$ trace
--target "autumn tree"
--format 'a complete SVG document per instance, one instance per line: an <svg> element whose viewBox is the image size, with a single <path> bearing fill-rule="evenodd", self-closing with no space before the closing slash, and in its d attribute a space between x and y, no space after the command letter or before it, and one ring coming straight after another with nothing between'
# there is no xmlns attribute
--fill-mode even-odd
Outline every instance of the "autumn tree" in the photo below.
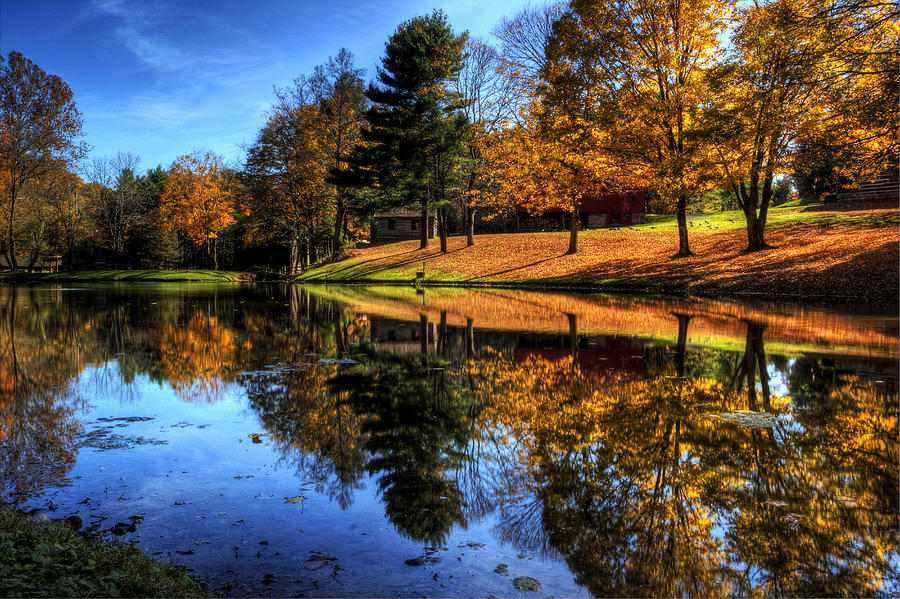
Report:
<svg viewBox="0 0 900 599"><path fill-rule="evenodd" d="M198 246L205 246L207 257L212 259L213 266L218 269L218 260L215 241L223 230L237 221L234 216L235 206L232 190L224 176L224 166L222 157L209 151L196 151L191 154L179 156L170 167L160 199L160 215L164 229L178 231Z"/></svg>
<svg viewBox="0 0 900 599"><path fill-rule="evenodd" d="M826 66L822 45L813 28L800 26L793 14L797 0L775 0L770 2L740 7L738 27L733 31L730 57L710 73L717 96L708 111L715 148L715 157L745 216L749 252L768 248L764 236L768 210L772 200L775 177L791 170L793 151L799 138L812 137L827 117L821 84Z"/></svg>
<svg viewBox="0 0 900 599"><path fill-rule="evenodd" d="M569 132L559 132L556 128L545 129L541 122L541 107L537 103L530 108L522 123L485 138L481 151L485 160L485 175L491 178L493 186L478 193L478 205L495 214L522 208L534 217L549 211L559 211L569 216L569 244L566 254L573 254L578 252L579 210L582 198L604 192L606 183L599 176L603 170L598 162L591 164L592 153L580 154L576 149L578 145Z"/></svg>
<svg viewBox="0 0 900 599"><path fill-rule="evenodd" d="M597 145L612 155L622 178L653 188L677 216L679 239L678 257L691 255L687 232L686 207L689 196L703 191L715 182L698 112L711 99L704 73L718 61L723 33L732 8L730 0L691 0L687 2L663 3L652 0L572 0L554 27L541 95L549 115L567 120L571 132L584 140L579 130L601 133L607 138Z"/></svg>
<svg viewBox="0 0 900 599"><path fill-rule="evenodd" d="M421 208L421 248L428 246L428 210L437 209L442 249L446 250L448 192L451 179L455 176L469 131L465 115L460 112L461 102L450 83L461 70L465 35L454 35L443 12L436 11L430 15L416 17L400 25L388 41L377 75L378 83L369 86L365 96L374 104L366 113L367 125L361 133L366 146L358 146L346 175L366 181L377 191L381 205L389 209L403 206Z"/></svg>
<svg viewBox="0 0 900 599"><path fill-rule="evenodd" d="M4 231L3 250L11 267L16 268L16 225L21 213L20 199L27 186L51 172L69 168L85 154L87 146L80 138L82 131L82 117L75 104L72 91L60 77L48 74L20 53L13 50L5 60L0 55L0 170L3 186L2 210Z"/></svg>
<svg viewBox="0 0 900 599"><path fill-rule="evenodd" d="M323 135L321 113L316 105L304 104L304 97L290 96L282 93L278 102L274 105L265 125L248 151L245 169L249 186L252 218L249 235L252 240L285 242L290 249L290 273L307 268L307 258L314 263L317 259L318 236L332 214L331 195L325 180L329 159L325 149L326 141Z"/></svg>
<svg viewBox="0 0 900 599"><path fill-rule="evenodd" d="M825 68L818 70L823 76L815 83L823 89L827 113L815 141L832 151L838 175L856 183L875 178L881 171L896 172L898 162L897 107L900 102L900 55L895 42L900 34L900 7L895 3L866 0L837 0L826 3L806 0L788 3L790 28L804 33L811 42L820 47L825 60ZM804 166L807 162L800 156L799 165Z"/></svg>
<svg viewBox="0 0 900 599"><path fill-rule="evenodd" d="M324 149L330 160L330 172L339 172L347 168L349 155L352 148L361 141L360 134L367 105L362 77L365 70L355 68L353 54L345 48L341 48L336 57L329 57L327 64L316 67L312 81L318 89L320 114L322 121L325 145ZM335 212L331 246L333 258L339 254L347 228L348 204L353 201L356 192L354 186L345 184L339 179L331 178L329 182L333 184Z"/></svg>
<svg viewBox="0 0 900 599"><path fill-rule="evenodd" d="M494 134L509 123L514 115L513 103L514 97L513 89L501 73L502 65L500 53L484 41L476 38L470 38L467 42L463 67L455 82L456 93L467 100L462 110L471 124L472 130L467 147L467 159L463 165L463 173L460 190L468 246L474 245L474 226L479 196L488 184L485 161L481 148L490 143Z"/></svg>

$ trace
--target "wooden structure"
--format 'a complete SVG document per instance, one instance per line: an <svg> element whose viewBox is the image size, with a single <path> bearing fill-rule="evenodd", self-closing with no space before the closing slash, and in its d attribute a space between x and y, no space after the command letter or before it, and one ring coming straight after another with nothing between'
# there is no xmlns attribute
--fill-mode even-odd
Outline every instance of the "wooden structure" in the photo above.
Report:
<svg viewBox="0 0 900 599"><path fill-rule="evenodd" d="M641 222L646 214L646 192L642 190L624 190L604 193L595 196L583 198L579 207L579 216L581 229L593 229L611 226L625 226ZM532 216L522 205L516 205L516 214L519 231L535 231L564 230L569 228L570 215L559 208L550 209L537 216Z"/></svg>
<svg viewBox="0 0 900 599"><path fill-rule="evenodd" d="M855 188L842 190L833 196L833 201L843 204L891 203L896 206L900 200L900 180L897 170L882 172L876 179L862 184Z"/></svg>
<svg viewBox="0 0 900 599"><path fill-rule="evenodd" d="M391 212L375 214L371 230L370 241L374 243L379 243L409 239L421 239L421 211L406 209L399 209ZM427 218L427 236L430 240L436 236L436 219L434 214L429 212Z"/></svg>
<svg viewBox="0 0 900 599"><path fill-rule="evenodd" d="M61 256L55 255L56 256L38 257L36 260L29 256L17 256L15 261L16 263L16 272L29 272L48 273L59 272L61 265ZM6 256L0 254L0 270L5 271L11 271L13 270Z"/></svg>

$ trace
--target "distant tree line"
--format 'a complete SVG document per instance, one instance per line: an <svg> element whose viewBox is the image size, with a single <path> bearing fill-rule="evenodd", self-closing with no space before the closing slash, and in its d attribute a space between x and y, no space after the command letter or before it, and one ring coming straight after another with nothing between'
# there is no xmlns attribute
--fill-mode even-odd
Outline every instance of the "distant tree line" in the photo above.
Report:
<svg viewBox="0 0 900 599"><path fill-rule="evenodd" d="M421 214L421 247L428 246L428 218L435 216L442 251L447 251L447 236L463 232L473 246L476 222L487 231L519 205L535 215L552 208L576 215L583 197L622 188L647 188L657 211L675 214L679 225L678 256L691 255L685 216L691 210L741 209L746 219L748 251L764 249L767 209L799 193L813 198L867 178L897 165L898 54L895 47L898 6L861 0L773 0L750 4L727 0L698 0L674 4L651 0L574 0L525 9L496 27L496 45L455 32L441 10L401 23L388 40L374 80L367 83L347 48L275 94L275 101L240 164L230 164L213 152L197 151L179 157L170 165L141 172L139 157L126 153L88 160L80 115L69 87L14 50L0 62L0 253L11 267L28 268L43 258L98 244L130 256L135 265L148 268L285 266L291 273L339 256L350 245L364 237L374 215L403 208ZM571 218L570 252L578 251L579 218Z"/></svg>

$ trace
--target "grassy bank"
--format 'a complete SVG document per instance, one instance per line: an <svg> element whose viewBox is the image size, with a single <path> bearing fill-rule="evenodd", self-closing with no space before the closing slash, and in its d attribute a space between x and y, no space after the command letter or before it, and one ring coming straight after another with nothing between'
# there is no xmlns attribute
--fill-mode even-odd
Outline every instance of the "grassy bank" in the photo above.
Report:
<svg viewBox="0 0 900 599"><path fill-rule="evenodd" d="M897 302L898 274L898 211L894 209L836 212L814 207L792 206L771 210L766 238L773 248L748 254L742 253L747 243L742 213L734 212L690 219L689 238L695 256L677 260L670 259L677 247L676 225L672 217L651 216L648 223L631 227L581 232L578 254L566 255L568 232L478 235L474 247L466 247L464 237L450 237L447 254L441 254L435 239L427 249L419 250L417 240L355 250L347 259L312 269L297 279L309 282L412 283L425 264L426 284L451 284L554 288L577 288L707 295L748 294L781 297Z"/></svg>
<svg viewBox="0 0 900 599"><path fill-rule="evenodd" d="M101 282L110 281L133 282L157 282L161 281L174 282L234 282L248 279L246 274L238 272L209 270L98 270L52 273L36 273L14 272L0 273L0 282L21 282L25 283L38 282Z"/></svg>
<svg viewBox="0 0 900 599"><path fill-rule="evenodd" d="M201 597L208 596L204 589L183 570L172 565L154 561L136 549L128 546L105 544L84 539L65 524L53 521L32 519L8 505L0 504L0 596L10 597L17 596L80 597L94 596L153 597Z"/></svg>

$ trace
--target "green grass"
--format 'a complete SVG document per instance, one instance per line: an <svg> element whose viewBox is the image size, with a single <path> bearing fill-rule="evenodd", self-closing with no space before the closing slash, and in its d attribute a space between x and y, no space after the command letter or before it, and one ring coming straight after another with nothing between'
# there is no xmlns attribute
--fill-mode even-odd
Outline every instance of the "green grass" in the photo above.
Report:
<svg viewBox="0 0 900 599"><path fill-rule="evenodd" d="M900 214L893 212L888 214L865 211L855 212L835 212L827 211L827 207L820 203L803 203L798 200L770 208L767 214L767 228L775 228L789 226L809 226L826 227L832 225L861 226L868 227L894 226L900 224ZM689 216L690 229L698 227L723 230L746 229L746 224L743 212L739 210ZM635 231L659 230L677 230L676 216L651 214L646 216L647 222L631 226ZM588 235L602 234L606 229L584 232Z"/></svg>
<svg viewBox="0 0 900 599"><path fill-rule="evenodd" d="M202 270L97 270L54 273L34 273L16 272L0 273L0 282L28 282L79 281L83 282L96 281L121 281L144 282L167 281L173 282L180 281L233 282L247 279L243 273L228 271Z"/></svg>
<svg viewBox="0 0 900 599"><path fill-rule="evenodd" d="M0 596L101 597L205 597L209 594L181 568L153 560L135 548L119 544L105 544L85 539L65 525L54 521L41 521L30 518L8 505L0 504Z"/></svg>

